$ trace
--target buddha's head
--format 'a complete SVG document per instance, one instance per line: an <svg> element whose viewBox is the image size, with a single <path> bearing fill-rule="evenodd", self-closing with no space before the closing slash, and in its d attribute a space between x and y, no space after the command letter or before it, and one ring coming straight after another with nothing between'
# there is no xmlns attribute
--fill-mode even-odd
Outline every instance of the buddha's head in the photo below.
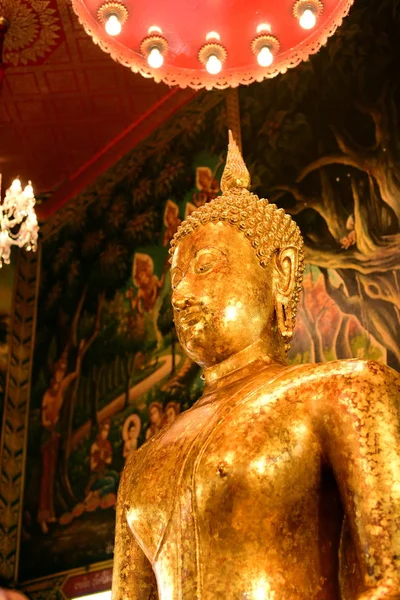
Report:
<svg viewBox="0 0 400 600"><path fill-rule="evenodd" d="M276 360L284 358L292 337L304 266L303 241L298 227L291 217L282 210L249 192L250 177L236 144L230 134L228 158L221 182L222 196L192 212L179 228L171 244L172 301L176 328L180 343L190 358L203 367L209 367L217 364L260 340L266 340Z"/></svg>

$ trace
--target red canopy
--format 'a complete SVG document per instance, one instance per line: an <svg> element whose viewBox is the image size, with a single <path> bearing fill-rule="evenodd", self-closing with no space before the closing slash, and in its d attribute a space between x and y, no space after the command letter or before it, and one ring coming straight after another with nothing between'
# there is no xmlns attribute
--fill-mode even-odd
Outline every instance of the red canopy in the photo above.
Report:
<svg viewBox="0 0 400 600"><path fill-rule="evenodd" d="M189 86L195 88L217 88L232 87L272 77L305 60L319 49L335 31L349 10L353 0L310 0L309 5L323 5L314 29L309 30L303 29L295 15L295 0L121 0L128 12L128 16L118 37L108 35L98 17L98 11L106 2L102 0L72 0L73 6L86 31L100 47L118 61L143 75L172 85ZM199 51L206 43L206 36L212 30L220 35L220 44L226 49L227 57L219 75L210 75L199 59ZM151 27L159 27L168 44L163 67L156 69L150 68L140 49ZM265 32L275 37L279 43L279 50L275 53L273 64L269 67L260 67L252 50L252 42L259 34L257 30L262 23L267 26Z"/></svg>

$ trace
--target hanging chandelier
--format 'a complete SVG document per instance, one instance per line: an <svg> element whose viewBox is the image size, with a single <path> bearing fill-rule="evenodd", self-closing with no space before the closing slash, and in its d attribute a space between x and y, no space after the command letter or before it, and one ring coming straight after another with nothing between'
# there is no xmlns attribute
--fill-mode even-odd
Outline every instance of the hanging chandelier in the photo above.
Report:
<svg viewBox="0 0 400 600"><path fill-rule="evenodd" d="M10 259L11 247L15 245L28 251L36 251L39 228L36 215L34 208L35 203L35 199L31 182L22 190L20 179L16 179L6 191L3 202L0 201L0 269L3 264L10 264Z"/></svg>
<svg viewBox="0 0 400 600"><path fill-rule="evenodd" d="M234 87L273 77L300 63L318 50L336 30L351 7L353 0L172 0L168 3L164 0L72 0L73 7L86 31L100 47L117 61L146 77L172 85L197 89L205 89Z"/></svg>

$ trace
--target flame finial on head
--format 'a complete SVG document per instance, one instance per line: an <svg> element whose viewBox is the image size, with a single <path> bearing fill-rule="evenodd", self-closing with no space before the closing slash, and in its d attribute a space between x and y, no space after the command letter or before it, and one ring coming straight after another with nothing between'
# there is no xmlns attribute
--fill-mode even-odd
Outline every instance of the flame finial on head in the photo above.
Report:
<svg viewBox="0 0 400 600"><path fill-rule="evenodd" d="M221 189L224 194L233 189L249 189L250 185L250 175L242 157L241 153L233 137L231 130L229 130L229 142L227 159L225 168L221 180Z"/></svg>

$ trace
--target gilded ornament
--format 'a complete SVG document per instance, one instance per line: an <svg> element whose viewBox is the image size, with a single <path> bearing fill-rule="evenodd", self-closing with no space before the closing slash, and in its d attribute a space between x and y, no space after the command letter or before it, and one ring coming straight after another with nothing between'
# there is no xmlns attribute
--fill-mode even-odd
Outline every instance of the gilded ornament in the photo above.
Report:
<svg viewBox="0 0 400 600"><path fill-rule="evenodd" d="M145 38L142 43L140 49L143 55L147 58L153 48L157 48L164 57L168 49L168 43L165 37L157 33L153 33Z"/></svg>
<svg viewBox="0 0 400 600"><path fill-rule="evenodd" d="M324 7L323 3L319 0L297 0L293 7L293 13L296 18L300 18L302 14L305 10L310 10L314 12L318 17L322 14Z"/></svg>
<svg viewBox="0 0 400 600"><path fill-rule="evenodd" d="M227 52L224 46L217 42L209 42L202 46L198 54L199 61L204 65L206 65L208 59L211 55L215 55L222 63L226 60L227 56Z"/></svg>
<svg viewBox="0 0 400 600"><path fill-rule="evenodd" d="M278 40L275 36L266 33L262 33L256 37L252 42L251 47L253 53L257 55L263 47L267 47L273 55L276 55L280 48L280 44Z"/></svg>
<svg viewBox="0 0 400 600"><path fill-rule="evenodd" d="M129 15L129 14L127 9L123 3L114 1L109 1L100 6L97 13L99 21L104 24L111 15L115 15L118 19L122 26L127 20Z"/></svg>

